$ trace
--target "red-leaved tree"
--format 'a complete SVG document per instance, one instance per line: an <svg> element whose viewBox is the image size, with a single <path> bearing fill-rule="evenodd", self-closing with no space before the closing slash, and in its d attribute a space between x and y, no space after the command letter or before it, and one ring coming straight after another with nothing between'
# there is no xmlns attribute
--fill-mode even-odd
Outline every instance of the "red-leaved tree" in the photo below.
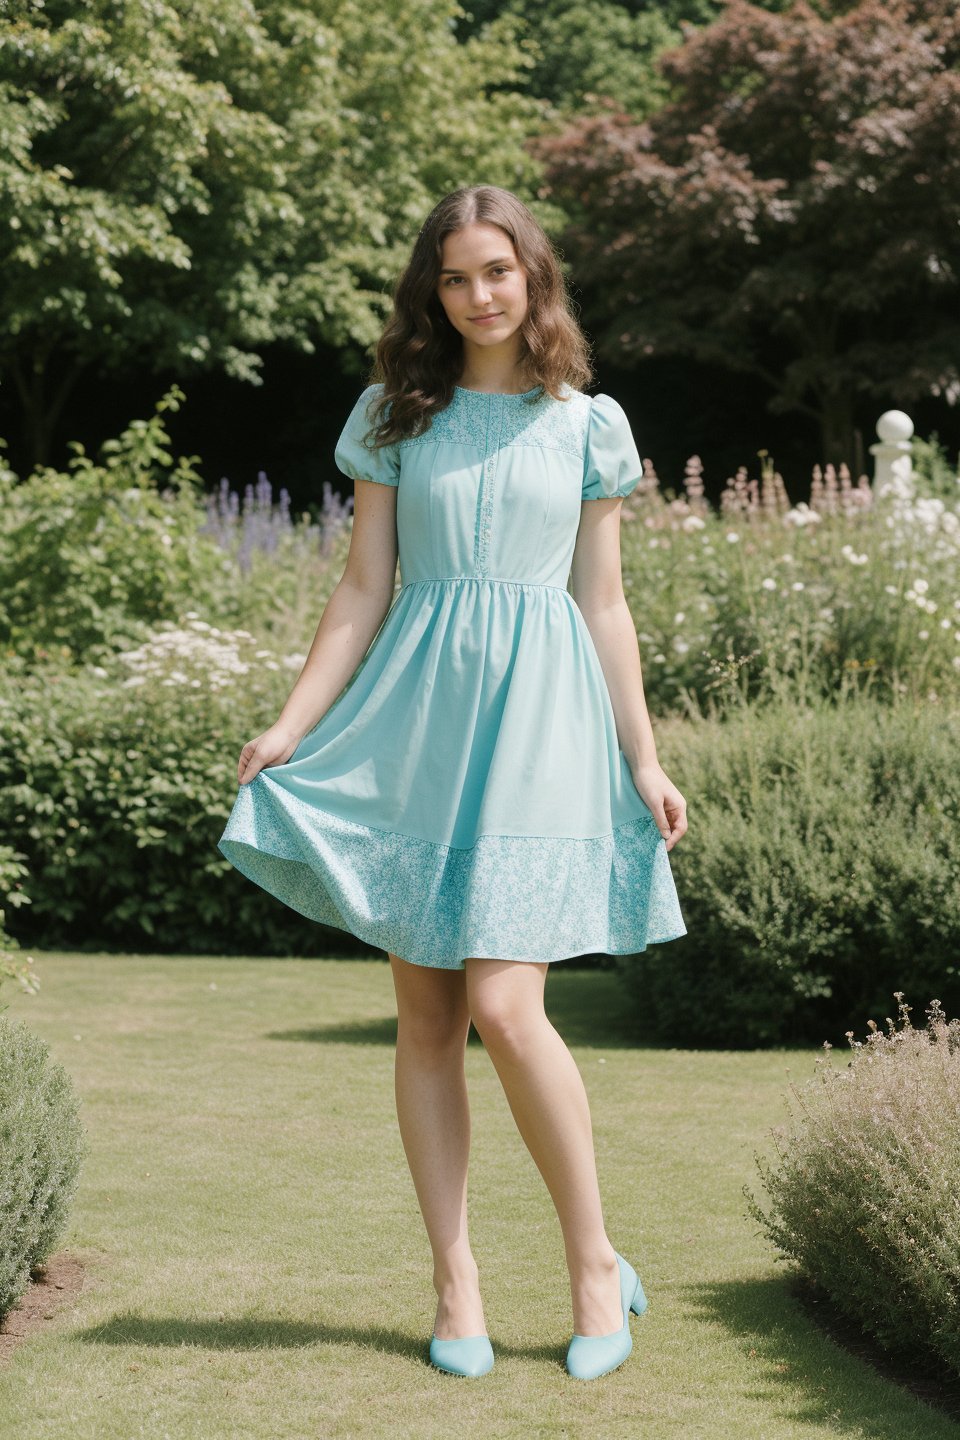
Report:
<svg viewBox="0 0 960 1440"><path fill-rule="evenodd" d="M960 21L952 0L866 0L845 12L820 14L801 0L781 15L732 0L721 17L660 58L673 98L649 122L637 123L616 106L540 141L550 195L575 217L561 243L586 299L598 355L621 366L638 357L680 355L750 373L770 386L769 410L803 412L820 423L825 460L848 457L857 394L902 404L932 393L952 403L960 396Z"/></svg>

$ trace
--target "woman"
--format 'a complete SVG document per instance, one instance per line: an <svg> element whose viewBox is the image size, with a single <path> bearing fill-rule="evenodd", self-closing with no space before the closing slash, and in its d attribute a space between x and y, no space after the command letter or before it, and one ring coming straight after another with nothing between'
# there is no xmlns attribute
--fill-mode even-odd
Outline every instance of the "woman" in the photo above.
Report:
<svg viewBox="0 0 960 1440"><path fill-rule="evenodd" d="M619 509L643 472L626 416L615 400L576 389L591 379L587 343L574 318L554 250L530 211L508 191L484 185L455 190L436 206L417 237L376 352L375 381L359 396L335 449L338 466L356 483L353 528L344 573L324 610L305 666L275 724L241 749L238 796L219 847L241 872L303 914L353 933L388 952L397 997L396 1102L401 1135L431 1247L437 1308L429 1359L439 1368L461 1376L487 1373L494 1361L468 1236L466 1204L470 1123L463 1057L471 1019L492 1060L517 1123L558 1211L570 1277L574 1327L566 1369L579 1378L595 1378L622 1363L632 1348L628 1314L647 1307L638 1276L604 1232L587 1096L575 1061L543 1010L548 964L583 953L629 953L686 934L666 853L686 831L685 799L659 766L644 698L636 633L621 587Z"/></svg>

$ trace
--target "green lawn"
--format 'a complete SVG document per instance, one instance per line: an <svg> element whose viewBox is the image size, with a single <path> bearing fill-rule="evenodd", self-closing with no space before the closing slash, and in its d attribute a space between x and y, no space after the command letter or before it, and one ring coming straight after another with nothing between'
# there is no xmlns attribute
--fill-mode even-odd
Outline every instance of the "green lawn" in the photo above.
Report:
<svg viewBox="0 0 960 1440"><path fill-rule="evenodd" d="M4 987L8 1015L26 1018L76 1080L90 1144L64 1247L82 1255L88 1268L84 1290L18 1349L0 1377L0 1433L22 1440L88 1440L350 1437L699 1437L736 1440L956 1436L959 1428L829 1341L806 1319L745 1208L740 1186L754 1182L753 1150L770 1151L769 1128L783 1121L782 1087L811 1073L815 1052L713 1053L631 1048L616 1031L622 999L611 974L553 970L546 985L550 1014L574 1050L591 1098L608 1233L640 1272L651 1304L634 1328L634 1354L622 1369L594 1383L574 1382L562 1368L572 1323L559 1228L546 1190L518 1135L493 1069L479 1042L467 1048L473 1111L471 1225L497 1367L476 1382L439 1374L425 1360L435 1306L428 1249L396 1126L392 1084L394 1009L390 972L384 962L75 956L34 953L43 989L34 998Z"/></svg>

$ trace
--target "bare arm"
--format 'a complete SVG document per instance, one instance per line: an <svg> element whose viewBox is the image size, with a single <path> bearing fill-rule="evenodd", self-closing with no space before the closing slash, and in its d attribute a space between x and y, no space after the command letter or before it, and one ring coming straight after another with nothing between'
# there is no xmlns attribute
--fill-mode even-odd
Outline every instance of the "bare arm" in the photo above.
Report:
<svg viewBox="0 0 960 1440"><path fill-rule="evenodd" d="M303 736L319 722L357 669L384 620L393 599L398 554L396 520L397 488L363 479L354 481L354 511L349 551L342 576L325 605L304 666L274 725L243 747L238 768L238 783L249 783L264 767L284 762L293 753Z"/></svg>
<svg viewBox="0 0 960 1440"><path fill-rule="evenodd" d="M610 694L620 746L626 758L637 789L654 816L669 850L686 831L686 802L663 771L657 758L655 741L644 694L640 655L635 626L623 592L620 551L620 498L584 500L571 570L571 593L590 631Z"/></svg>

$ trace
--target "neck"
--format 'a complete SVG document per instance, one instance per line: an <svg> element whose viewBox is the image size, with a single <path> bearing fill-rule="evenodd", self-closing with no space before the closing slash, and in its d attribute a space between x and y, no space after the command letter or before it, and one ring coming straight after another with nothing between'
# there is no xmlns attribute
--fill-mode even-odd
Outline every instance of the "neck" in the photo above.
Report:
<svg viewBox="0 0 960 1440"><path fill-rule="evenodd" d="M523 379L518 358L518 345L511 345L507 353L500 352L500 347L487 349L482 347L465 345L462 364L462 372L456 382L466 388L479 390L521 393L530 386Z"/></svg>

